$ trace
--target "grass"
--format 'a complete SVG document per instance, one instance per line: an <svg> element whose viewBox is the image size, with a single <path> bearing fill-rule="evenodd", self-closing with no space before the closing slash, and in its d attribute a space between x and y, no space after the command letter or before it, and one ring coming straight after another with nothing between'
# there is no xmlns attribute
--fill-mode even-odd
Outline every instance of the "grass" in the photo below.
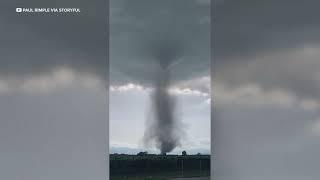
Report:
<svg viewBox="0 0 320 180"><path fill-rule="evenodd" d="M112 176L111 175L110 180L167 180L181 177L181 173L180 171L176 172L178 171L174 172L163 172L155 174L149 174L131 175L124 176L120 175ZM186 171L188 172L184 172L184 177L195 177L199 176L199 172L195 171ZM203 174L203 176L209 176L210 174L210 172L208 171L204 171Z"/></svg>

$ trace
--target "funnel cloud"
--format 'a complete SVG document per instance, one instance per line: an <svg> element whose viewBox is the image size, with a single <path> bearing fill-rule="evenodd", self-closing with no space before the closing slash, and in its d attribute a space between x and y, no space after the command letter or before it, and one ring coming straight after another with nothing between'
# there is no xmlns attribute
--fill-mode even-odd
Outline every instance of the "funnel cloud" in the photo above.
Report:
<svg viewBox="0 0 320 180"><path fill-rule="evenodd" d="M157 70L156 75L154 81L154 91L151 96L154 117L151 122L147 124L145 131L144 138L146 144L150 144L151 142L155 142L156 146L161 152L161 154L165 154L172 151L177 146L181 145L182 133L183 135L182 123L175 115L175 109L176 101L174 97L168 93L168 89L170 85L170 74L171 68L174 63L181 52L182 48L177 42L171 41L155 41L155 43L151 45L151 54L158 64L159 66Z"/></svg>

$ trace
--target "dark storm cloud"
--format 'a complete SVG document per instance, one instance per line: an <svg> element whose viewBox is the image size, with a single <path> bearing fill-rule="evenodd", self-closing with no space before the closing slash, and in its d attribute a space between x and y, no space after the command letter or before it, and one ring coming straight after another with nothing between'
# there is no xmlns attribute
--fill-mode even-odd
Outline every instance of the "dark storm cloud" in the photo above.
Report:
<svg viewBox="0 0 320 180"><path fill-rule="evenodd" d="M96 2L92 2L72 0L67 2L60 0L53 3L36 0L32 0L25 2L9 1L1 4L0 18L1 30L0 29L1 37L0 53L1 58L0 63L0 76L22 76L46 73L51 71L60 66L66 66L81 72L94 73L98 75L102 78L106 77L107 61L106 57L107 51L107 13L108 7L106 1ZM77 14L24 14L15 12L15 7L24 7L28 8L43 7L58 7L72 7L81 8L81 13Z"/></svg>
<svg viewBox="0 0 320 180"><path fill-rule="evenodd" d="M111 25L111 59L111 77L115 73L123 73L125 77L131 80L146 83L152 82L155 77L155 72L158 62L153 53L155 49L166 49L176 53L175 58L176 65L172 67L174 75L172 77L178 80L185 79L205 74L208 74L209 58L209 40L210 27L209 23L210 9L209 4L204 4L205 1L179 0L172 1L168 0L161 1L153 0L141 0L137 1L122 0L118 1L111 1L111 15L110 19ZM159 53L164 53L158 50ZM163 58L162 61L167 61Z"/></svg>
<svg viewBox="0 0 320 180"><path fill-rule="evenodd" d="M307 1L303 4L300 0L266 1L242 0L244 1L225 0L217 3L213 3L213 25L215 50L215 55L219 60L220 58L233 57L254 56L262 52L270 52L299 47L305 43L319 43L320 39L317 35L320 29L320 25L318 22L320 14L317 7L320 5L320 2L316 1Z"/></svg>
<svg viewBox="0 0 320 180"><path fill-rule="evenodd" d="M92 73L104 78L107 64L106 56L108 48L104 49L108 43L107 30L107 3L103 1L94 3L74 0L68 1L57 1L50 3L37 0L32 0L27 2L9 2L1 4L1 29L2 36L0 70L1 76L21 76L39 74L49 72L57 67L65 66L81 72ZM209 58L209 38L210 28L209 21L210 9L208 1L177 0L173 1L150 1L142 0L138 2L126 0L112 0L110 10L110 59L112 83L117 84L122 84L129 81L145 84L149 83L154 77L154 69L156 65L148 51L157 47L151 44L156 41L161 41L164 46L171 46L174 41L181 49L179 65L174 66L175 79L185 79L196 76L208 74ZM15 12L15 7L81 7L81 13L68 15L36 14L19 14Z"/></svg>

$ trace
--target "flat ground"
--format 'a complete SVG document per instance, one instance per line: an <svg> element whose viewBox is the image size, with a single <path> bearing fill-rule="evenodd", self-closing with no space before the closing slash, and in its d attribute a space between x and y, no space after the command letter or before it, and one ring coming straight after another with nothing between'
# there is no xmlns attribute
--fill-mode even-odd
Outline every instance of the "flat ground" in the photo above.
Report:
<svg viewBox="0 0 320 180"><path fill-rule="evenodd" d="M111 154L110 157L110 180L210 180L209 176L210 174L210 155L188 155L184 156L178 155L160 155L150 154L138 156L137 155ZM183 166L184 171L183 176L186 178L181 178L182 174L181 170ZM189 178L191 177L199 177L197 178ZM206 178L199 178L204 177Z"/></svg>
<svg viewBox="0 0 320 180"><path fill-rule="evenodd" d="M210 177L196 177L192 178L180 178L170 179L173 180L210 180Z"/></svg>
<svg viewBox="0 0 320 180"><path fill-rule="evenodd" d="M150 180L210 180L210 177L201 177L185 178L179 178L169 179L161 177L153 177L155 178L150 178ZM149 180L148 178L140 177L129 177L125 178L121 177L112 177L111 180Z"/></svg>
<svg viewBox="0 0 320 180"><path fill-rule="evenodd" d="M111 175L110 180L210 180L210 177L202 177L178 178L174 178L174 176L167 174L168 175L160 174L162 175L158 174L160 175L142 176L144 175L138 176L112 176ZM177 177L176 175L175 177Z"/></svg>

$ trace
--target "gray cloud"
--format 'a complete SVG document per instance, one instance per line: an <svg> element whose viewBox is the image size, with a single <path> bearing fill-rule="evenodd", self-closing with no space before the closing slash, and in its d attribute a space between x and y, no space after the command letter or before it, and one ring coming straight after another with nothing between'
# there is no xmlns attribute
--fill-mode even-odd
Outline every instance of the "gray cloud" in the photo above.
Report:
<svg viewBox="0 0 320 180"><path fill-rule="evenodd" d="M262 52L270 52L299 47L306 43L318 43L319 39L317 35L320 27L318 22L319 12L317 8L319 6L319 2L315 1L310 1L303 3L297 0L292 1L288 0L282 1L268 1L260 2L252 0L236 1L227 0L211 4L214 10L213 15L214 44L218 45L214 49L216 57L237 57L237 59L241 56L254 56Z"/></svg>
<svg viewBox="0 0 320 180"><path fill-rule="evenodd" d="M187 79L204 74L208 74L209 68L209 59L210 25L208 20L210 15L210 7L196 1L186 0L166 1L144 0L137 1L122 0L120 1L111 1L111 5L114 9L111 9L110 26L111 35L110 44L111 42L110 52L111 74L112 79L120 78L120 72L125 79L132 81L136 81L148 84L155 78L155 71L157 67L157 61L151 53L155 48L159 48L159 46L175 48L179 52L175 58L176 65L172 67L173 77L177 80Z"/></svg>
<svg viewBox="0 0 320 180"><path fill-rule="evenodd" d="M23 93L17 93L5 95L0 95L0 112L1 116L0 127L0 138L1 144L0 157L2 160L0 163L0 178L14 180L12 179L22 178L27 180L42 179L55 180L53 179L75 178L81 180L89 179L93 177L97 179L104 179L108 176L105 152L106 150L106 121L107 117L106 110L107 105L105 92L97 91L88 91L88 89L80 89L75 86L66 90L58 91L54 93L43 95L39 94L27 95Z"/></svg>
<svg viewBox="0 0 320 180"><path fill-rule="evenodd" d="M213 94L215 98L213 117L214 123L213 134L216 159L214 163L215 173L215 179L240 179L317 179L320 175L316 169L319 165L316 153L320 148L317 138L319 129L317 125L319 121L318 105L320 101L319 86L320 79L318 71L320 64L318 60L320 24L318 22L319 12L317 8L320 4L316 1L307 1L303 3L299 1L255 1L249 0L239 1L226 0L213 3L214 15L212 20L213 36ZM303 103L307 100L313 101L315 103ZM317 108L304 108L308 106Z"/></svg>
<svg viewBox="0 0 320 180"><path fill-rule="evenodd" d="M31 74L41 74L49 72L58 67L63 66L69 67L78 71L97 74L102 78L106 78L107 61L106 57L108 36L107 19L106 13L107 9L107 2L95 2L90 3L82 1L73 0L69 1L56 1L52 3L36 0L32 0L27 2L18 2L12 1L1 4L1 26L3 27L0 33L3 34L1 47L0 74L1 77L10 76L27 76ZM81 8L82 12L79 14L65 15L43 14L20 14L15 12L15 7L74 7Z"/></svg>
<svg viewBox="0 0 320 180"><path fill-rule="evenodd" d="M216 179L253 179L258 177L264 179L272 178L275 179L286 179L302 177L316 179L320 174L313 169L319 165L316 157L316 151L320 149L317 139L319 136L310 135L310 128L319 116L319 112L307 113L301 109L291 108L280 108L276 106L250 107L240 104L241 105L217 106L214 112L215 126L213 133L215 137L214 146L216 157L214 162L216 175Z"/></svg>
<svg viewBox="0 0 320 180"><path fill-rule="evenodd" d="M0 10L0 104L0 139L1 143L0 154L0 178L9 180L18 179L34 180L39 179L53 180L58 179L105 179L108 175L108 167L106 154L107 120L108 116L106 112L107 104L107 95L105 89L97 88L87 88L83 86L85 82L94 84L97 76L103 80L107 77L107 40L106 12L108 8L105 1L92 1L88 2L74 0L66 1L59 0L54 2L36 0L24 1L5 1L1 1ZM82 11L80 15L28 14L15 13L15 7L79 7ZM98 81L98 86L105 87L105 81ZM47 91L52 93L42 93Z"/></svg>
<svg viewBox="0 0 320 180"><path fill-rule="evenodd" d="M1 26L5 27L1 33L7 34L1 38L5 43L1 44L0 79L8 81L25 79L37 75L42 76L52 73L61 67L70 69L84 74L89 73L103 80L107 77L106 71L108 65L106 57L108 40L107 33L107 20L105 8L106 2L91 3L73 0L66 2L58 1L52 4L36 0L26 2L15 2L5 3L1 12ZM126 0L110 1L110 55L110 79L112 84L122 84L130 82L135 82L146 86L150 86L155 77L155 71L157 63L149 52L157 48L160 43L165 47L169 46L179 48L179 53L172 68L173 74L173 81L187 80L209 74L209 61L210 12L209 1L178 0L174 1L144 1L134 2ZM82 11L80 14L66 15L22 15L14 12L15 7L70 7L80 7Z"/></svg>
<svg viewBox="0 0 320 180"><path fill-rule="evenodd" d="M260 2L248 0L242 2L228 1L218 2L214 4L213 31L214 71L216 82L222 82L231 88L246 84L257 84L267 91L274 89L281 89L297 95L298 98L319 99L319 82L320 80L317 68L320 64L317 59L318 55L319 41L318 35L320 31L320 26L316 19L320 15L316 7L320 4L315 1L309 1L303 4L299 1L270 1Z"/></svg>
<svg viewBox="0 0 320 180"><path fill-rule="evenodd" d="M73 0L67 2L57 1L53 4L36 0L27 2L7 2L2 7L0 25L6 28L1 33L7 34L1 38L5 43L1 45L1 60L0 73L1 77L25 77L36 74L42 75L62 66L71 68L79 72L92 73L103 79L106 77L107 61L105 57L107 52L105 48L108 40L107 31L106 2L91 3ZM174 76L177 80L188 79L202 75L208 74L209 58L210 9L208 1L155 1L144 1L134 2L126 0L111 1L110 16L110 64L111 80L113 84L122 84L130 81L150 85L150 81L154 78L154 69L157 65L148 52L153 48L158 48L149 44L153 42L161 42L164 46L178 44L181 51L174 69ZM82 11L80 14L58 16L54 15L22 15L14 12L15 7L80 7Z"/></svg>

